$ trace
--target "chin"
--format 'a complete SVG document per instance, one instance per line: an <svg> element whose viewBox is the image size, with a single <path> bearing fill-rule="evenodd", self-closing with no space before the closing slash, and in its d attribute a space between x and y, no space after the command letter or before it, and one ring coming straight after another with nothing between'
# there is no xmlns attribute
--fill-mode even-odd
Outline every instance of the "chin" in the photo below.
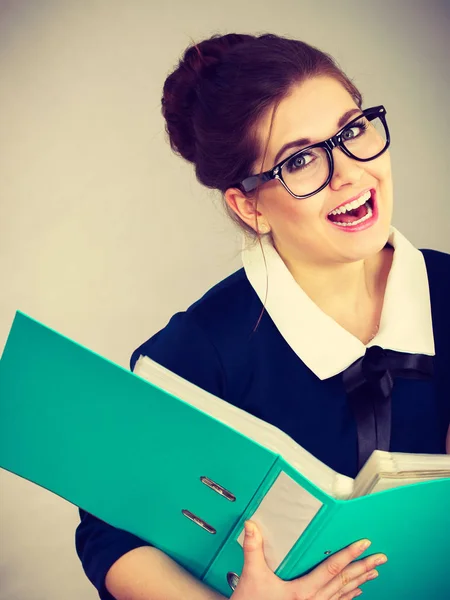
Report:
<svg viewBox="0 0 450 600"><path fill-rule="evenodd" d="M385 224L381 227L379 222L377 226L363 232L357 236L348 236L345 244L339 243L341 253L348 262L354 262L371 258L378 254L386 245L388 241L390 230L390 223Z"/></svg>

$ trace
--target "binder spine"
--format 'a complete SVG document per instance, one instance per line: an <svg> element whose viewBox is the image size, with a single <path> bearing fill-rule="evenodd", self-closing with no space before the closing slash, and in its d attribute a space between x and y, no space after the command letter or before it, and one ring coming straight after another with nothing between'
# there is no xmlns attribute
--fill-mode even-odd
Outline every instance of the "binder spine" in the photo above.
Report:
<svg viewBox="0 0 450 600"><path fill-rule="evenodd" d="M288 555L275 572L281 579L288 581L306 574L299 569L304 557L308 552L317 536L318 532L326 528L327 523L336 517L340 504L338 501L332 503L323 505L316 517L307 528L301 537L294 546ZM323 560L329 556L330 552L326 547L323 551Z"/></svg>
<svg viewBox="0 0 450 600"><path fill-rule="evenodd" d="M239 518L231 529L229 535L225 538L224 542L210 562L204 572L201 578L203 581L207 580L212 576L213 572L223 556L225 551L229 548L230 544L234 544L239 549L240 567L242 567L243 557L242 549L236 540L243 529L245 521L250 518L255 511L257 507L280 473L281 467L281 457L277 454L274 461L249 502ZM227 578L227 573L231 570L229 569L222 574L225 582ZM234 570L241 572L241 568L237 569L236 566ZM227 585L230 594L232 589Z"/></svg>

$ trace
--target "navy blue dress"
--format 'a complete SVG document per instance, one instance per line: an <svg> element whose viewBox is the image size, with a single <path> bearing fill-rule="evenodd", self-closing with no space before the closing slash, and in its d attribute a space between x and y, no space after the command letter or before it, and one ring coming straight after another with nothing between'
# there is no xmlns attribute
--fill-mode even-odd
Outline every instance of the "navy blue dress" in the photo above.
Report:
<svg viewBox="0 0 450 600"><path fill-rule="evenodd" d="M283 430L302 446L336 471L352 477L357 475L357 434L355 421L348 404L341 374L321 380L304 364L283 338L268 314L264 313L256 331L255 326L261 313L262 304L247 278L245 271L241 269L214 287L186 311L174 315L166 327L133 352L131 359L131 369L142 353L200 387ZM396 379L392 396L392 418L391 451L418 453L445 453L445 438L450 419L450 255L430 250L424 250L430 292L435 348L434 366L435 372L432 380ZM104 585L105 576L114 562L129 550L149 544L128 533L117 529L81 510L81 521L76 533L76 548L86 574L98 591L102 600L113 600Z"/></svg>

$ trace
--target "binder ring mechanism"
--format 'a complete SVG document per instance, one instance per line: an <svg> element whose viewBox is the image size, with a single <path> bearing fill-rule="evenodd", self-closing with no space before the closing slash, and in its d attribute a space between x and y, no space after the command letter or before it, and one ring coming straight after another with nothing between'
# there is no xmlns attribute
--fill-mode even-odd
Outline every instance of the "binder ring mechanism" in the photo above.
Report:
<svg viewBox="0 0 450 600"><path fill-rule="evenodd" d="M238 583L240 578L236 573L232 572L228 572L227 575L227 581L231 589L234 591Z"/></svg>
<svg viewBox="0 0 450 600"><path fill-rule="evenodd" d="M214 491L219 494L223 497L230 501L234 502L236 498L233 494L212 480L207 477L200 477L201 482ZM211 534L216 534L216 529L198 516L186 509L182 509L182 514L206 531Z"/></svg>
<svg viewBox="0 0 450 600"><path fill-rule="evenodd" d="M210 525L202 519L188 510L184 509L183 508L182 513L182 514L199 526L211 534L216 534L216 529Z"/></svg>
<svg viewBox="0 0 450 600"><path fill-rule="evenodd" d="M200 478L201 482L217 493L219 494L228 500L232 502L236 501L236 497L229 491L223 487L207 477L203 476Z"/></svg>

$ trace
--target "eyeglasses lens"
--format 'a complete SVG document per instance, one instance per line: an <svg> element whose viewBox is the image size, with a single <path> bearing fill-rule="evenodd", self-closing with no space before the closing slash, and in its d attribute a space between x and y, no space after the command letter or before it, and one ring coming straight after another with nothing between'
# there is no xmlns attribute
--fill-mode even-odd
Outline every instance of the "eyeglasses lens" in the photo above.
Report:
<svg viewBox="0 0 450 600"><path fill-rule="evenodd" d="M328 180L330 165L326 149L319 147L314 147L293 155L282 168L282 177L286 185L294 195L304 196L314 193ZM342 143L350 154L357 159L369 160L382 152L387 144L387 133L383 121L378 117L363 117L343 130L341 137Z"/></svg>

